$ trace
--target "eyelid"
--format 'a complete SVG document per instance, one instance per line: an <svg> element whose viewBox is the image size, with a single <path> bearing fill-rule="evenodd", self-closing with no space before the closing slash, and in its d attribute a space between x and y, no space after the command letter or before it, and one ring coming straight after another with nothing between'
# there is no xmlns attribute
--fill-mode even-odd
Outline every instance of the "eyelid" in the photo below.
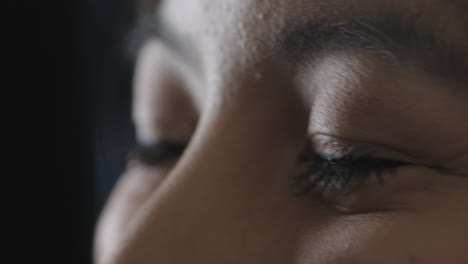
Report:
<svg viewBox="0 0 468 264"><path fill-rule="evenodd" d="M130 152L129 159L138 161L146 165L152 166L156 166L168 160L169 159L174 158L182 154L187 146L187 142L168 140L161 140L151 144L136 144L132 151Z"/></svg>
<svg viewBox="0 0 468 264"><path fill-rule="evenodd" d="M364 184L371 177L377 177L378 183L384 183L383 176L389 174L394 174L399 168L408 166L423 167L437 171L444 174L464 176L462 174L458 174L446 167L424 164L417 162L398 153L389 148L385 148L378 144L374 144L329 136L321 135L321 138L315 135L316 139L305 146L311 146L306 148L300 159L301 168L295 176L295 180L300 186L299 194L305 194L312 192L319 195L326 191L343 194L351 193Z"/></svg>
<svg viewBox="0 0 468 264"><path fill-rule="evenodd" d="M360 186L371 177L376 176L379 183L383 183L383 175L395 173L398 168L405 166L410 166L414 164L397 160L377 158L370 155L354 155L350 154L340 155L328 155L319 153L315 153L310 156L304 171L296 175L295 181L300 184L304 185L305 189L301 193L305 194L311 191L319 194L328 190L333 190L344 194L352 191Z"/></svg>
<svg viewBox="0 0 468 264"><path fill-rule="evenodd" d="M299 194L306 194L310 192L318 194L328 190L344 194L351 192L363 184L371 177L377 177L378 183L383 183L383 176L389 174L394 174L399 167L410 166L421 166L408 159L402 158L403 155L396 154L386 148L381 147L380 145L340 138L327 135L314 135L306 144L306 148L299 158L299 166L294 181L300 189L298 189Z"/></svg>
<svg viewBox="0 0 468 264"><path fill-rule="evenodd" d="M352 156L371 156L375 158L391 160L398 160L410 163L419 163L416 157L407 152L379 142L375 142L367 140L353 139L334 135L318 133L314 133L309 137L316 152L324 155L331 156L335 155L340 156L348 154L352 154Z"/></svg>
<svg viewBox="0 0 468 264"><path fill-rule="evenodd" d="M349 154L352 156L369 156L377 159L396 160L435 170L445 174L468 177L468 171L467 171L459 166L453 166L444 161L435 162L427 160L400 149L378 142L368 141L370 140L353 139L340 136L332 135L325 133L315 133L309 136L315 151L324 155L330 156L337 155L339 156Z"/></svg>

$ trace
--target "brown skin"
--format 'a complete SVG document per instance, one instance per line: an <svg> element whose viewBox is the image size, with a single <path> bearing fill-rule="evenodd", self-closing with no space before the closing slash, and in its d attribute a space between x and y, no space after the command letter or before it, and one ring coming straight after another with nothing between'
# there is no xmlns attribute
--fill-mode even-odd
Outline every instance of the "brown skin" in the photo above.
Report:
<svg viewBox="0 0 468 264"><path fill-rule="evenodd" d="M149 41L141 51L136 74L134 117L140 142L151 142L158 138L192 140L182 156L152 167L135 161L125 173L113 193L98 225L96 243L96 264L193 263L318 263L322 264L353 263L435 263L468 264L468 189L468 167L468 89L456 89L467 84L444 82L416 67L396 67L381 58L351 48L325 52L311 62L306 58L300 61L286 60L279 41L286 28L329 15L329 9L356 14L372 12L385 5L395 6L402 10L424 10L422 20L449 23L453 29L467 27L462 19L457 19L455 10L468 10L462 3L455 9L456 1L377 1L223 0L163 0L158 11L184 51L170 47L159 39ZM410 162L413 166L401 167L393 175L385 175L384 185L371 177L360 187L347 194L324 193L321 200L312 193L302 196L294 195L291 180L298 168L298 157L306 144L313 144L317 150L367 149L380 156ZM451 31L440 34L452 34L455 43L464 39ZM428 166L444 166L447 170L434 170Z"/></svg>

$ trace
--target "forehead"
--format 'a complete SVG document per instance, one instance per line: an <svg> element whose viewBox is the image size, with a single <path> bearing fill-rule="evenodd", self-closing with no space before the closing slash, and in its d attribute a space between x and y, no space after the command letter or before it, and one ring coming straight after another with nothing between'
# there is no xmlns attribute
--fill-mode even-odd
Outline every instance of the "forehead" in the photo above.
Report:
<svg viewBox="0 0 468 264"><path fill-rule="evenodd" d="M331 9L323 7L325 1L328 6L332 5L332 1L302 0L290 0L286 1L276 0L221 0L217 1L203 0L173 0L171 1L162 1L158 11L163 21L173 26L175 30L183 35L193 35L198 38L224 39L242 44L243 41L247 41L253 36L265 38L276 34L292 21L298 22L307 16L308 18L315 17L320 14L320 10ZM235 40L231 39L233 36Z"/></svg>
<svg viewBox="0 0 468 264"><path fill-rule="evenodd" d="M358 0L354 1L340 0L219 0L215 1L201 0L144 0L142 4L144 13L149 20L143 19L135 43L144 43L148 36L145 32L161 40L190 67L202 82L221 81L226 78L236 79L235 73L242 74L259 69L266 65L279 65L286 74L293 74L298 60L311 62L311 58L302 55L325 55L331 52L345 49L355 55L358 49L376 51L407 63L411 68L414 64L426 72L450 82L465 86L468 78L465 73L468 62L468 18L465 14L468 9L468 2L463 0L416 0L412 1L398 0ZM341 41L340 47L329 41ZM155 15L157 22L152 20Z"/></svg>
<svg viewBox="0 0 468 264"><path fill-rule="evenodd" d="M230 31L234 26L250 28L264 28L273 29L287 25L293 22L299 23L304 20L319 19L335 16L355 16L362 15L367 12L376 13L391 9L414 15L420 15L422 19L446 19L458 14L457 18L464 19L463 15L468 9L468 2L463 0L416 0L412 1L396 0L358 0L354 1L342 0L240 0L219 0L215 1L207 0L165 0L156 2L160 13L166 19L181 27L179 30L199 33L212 31L216 29ZM245 25L239 24L241 20Z"/></svg>
<svg viewBox="0 0 468 264"><path fill-rule="evenodd" d="M244 55L250 50L255 50L260 45L272 45L278 42L281 34L293 27L302 25L309 22L336 21L370 15L378 17L382 15L388 17L396 13L400 18L415 17L422 24L430 24L440 39L466 40L467 26L467 19L464 14L468 11L468 2L457 0L417 0L413 1L395 0L359 0L355 1L341 0L247 0L219 0L215 1L205 0L167 0L158 2L157 13L161 23L187 45L197 48L205 46L211 46L209 52L222 50L228 53L234 51L237 47L243 51Z"/></svg>

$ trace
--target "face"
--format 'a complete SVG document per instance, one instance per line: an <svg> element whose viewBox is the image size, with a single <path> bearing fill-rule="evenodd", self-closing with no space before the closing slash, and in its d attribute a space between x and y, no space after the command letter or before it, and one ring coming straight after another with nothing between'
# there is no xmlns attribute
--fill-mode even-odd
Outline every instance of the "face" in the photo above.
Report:
<svg viewBox="0 0 468 264"><path fill-rule="evenodd" d="M463 73L468 65L467 2L443 0L398 1L247 0L167 0L154 4L149 24L158 27L155 35L147 38L140 49L134 83L134 120L140 147L114 191L102 215L97 230L96 263L324 263L468 263L468 82Z"/></svg>

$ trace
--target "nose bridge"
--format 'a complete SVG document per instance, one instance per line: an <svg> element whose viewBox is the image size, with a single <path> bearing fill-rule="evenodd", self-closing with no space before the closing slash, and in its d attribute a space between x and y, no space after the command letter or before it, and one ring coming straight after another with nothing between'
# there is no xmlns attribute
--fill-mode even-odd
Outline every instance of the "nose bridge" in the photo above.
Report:
<svg viewBox="0 0 468 264"><path fill-rule="evenodd" d="M304 113L299 98L285 79L280 80L274 73L261 78L254 76L233 76L234 81L225 81L216 89L212 89L212 99L208 102L190 146L182 159L180 168L187 171L200 170L208 170L200 174L211 179L212 175L224 175L228 178L240 178L245 174L254 173L259 178L275 165L274 160L284 160L293 147L297 147L297 139L302 137L305 130L307 117ZM183 177L193 177L189 175Z"/></svg>
<svg viewBox="0 0 468 264"><path fill-rule="evenodd" d="M292 154L295 150L292 143L291 137L293 133L295 121L286 119L286 112L294 108L288 109L287 104L276 99L276 95L264 94L270 98L261 97L261 93L246 93L231 94L231 97L211 103L206 109L188 148L167 180L169 186L182 189L193 194L202 203L210 203L214 199L238 199L239 204L242 197L235 197L241 191L245 194L251 191L253 192L267 181L272 181L275 173Z"/></svg>
<svg viewBox="0 0 468 264"><path fill-rule="evenodd" d="M146 205L147 212L136 237L140 237L130 247L141 255L156 254L155 259L161 259L162 263L182 263L189 260L193 263L212 263L206 257L211 256L233 257L233 254L247 254L252 253L245 249L246 237L264 228L275 230L265 231L265 239L271 238L279 228L265 227L264 222L275 222L273 215L282 211L277 209L287 187L287 177L301 144L301 131L305 131L306 122L301 122L307 118L300 113L300 109L291 92L289 96L268 82L260 82L256 83L244 82L250 92L231 93L232 97L223 99L209 105L202 117L190 145L174 169ZM180 255L180 250L201 256L199 260L187 259ZM148 237L149 233L153 240L144 242L141 237ZM269 92L265 85L270 85L269 89L278 90ZM179 244L184 244L187 248L181 249Z"/></svg>

